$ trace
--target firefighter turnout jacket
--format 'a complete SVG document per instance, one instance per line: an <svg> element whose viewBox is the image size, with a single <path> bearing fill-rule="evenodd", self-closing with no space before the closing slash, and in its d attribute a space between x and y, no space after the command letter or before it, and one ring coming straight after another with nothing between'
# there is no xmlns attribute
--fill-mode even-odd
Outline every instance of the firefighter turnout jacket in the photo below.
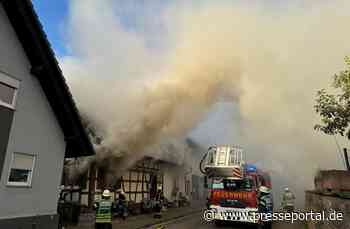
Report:
<svg viewBox="0 0 350 229"><path fill-rule="evenodd" d="M112 212L113 204L111 200L102 200L100 201L95 203L96 213L96 217L95 222L98 223L111 223L112 221Z"/></svg>

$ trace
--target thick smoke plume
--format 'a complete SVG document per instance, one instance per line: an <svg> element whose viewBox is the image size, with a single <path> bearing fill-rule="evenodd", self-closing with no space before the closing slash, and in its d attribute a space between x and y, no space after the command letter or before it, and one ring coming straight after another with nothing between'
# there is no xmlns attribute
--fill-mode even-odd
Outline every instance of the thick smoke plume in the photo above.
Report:
<svg viewBox="0 0 350 229"><path fill-rule="evenodd" d="M114 42L110 43L109 53L101 53L104 49L96 46L82 47L83 51L91 51L85 63L74 65L71 59L65 59L63 63L64 70L70 67L76 68L80 71L77 75L84 74L85 78L73 79L72 83L73 91L78 89L79 99L85 100L79 104L99 129L104 130L102 146L99 151L101 157L113 155L118 156L126 152L134 154L141 154L148 148L156 145L170 138L183 138L190 130L194 128L207 112L211 106L223 96L229 96L234 97L238 90L233 90L229 95L227 86L234 82L238 83L241 72L239 60L235 52L227 52L224 43L225 38L222 36L222 45L207 42L205 37L199 37L192 40L186 40L182 43L176 44L177 48L167 56L167 62L156 72L152 71L133 75L132 69L126 69L126 75L120 76L120 66L114 52L118 53L120 46L114 47ZM145 77L141 74L159 74L157 78L147 81L130 83L130 81ZM73 22L78 21L82 23L89 20L91 15L80 15L83 19L79 17L75 19L75 7L81 8L73 3ZM203 42L205 42L205 52L211 55L201 55ZM83 29L80 24L77 28L79 34L84 34ZM149 51L144 48L137 51L136 55ZM132 56L129 61L137 63L141 62ZM147 56L145 56L143 66L148 63ZM130 50L126 50L126 59L130 54ZM98 3L94 1L90 1L91 6ZM102 42L106 38L102 38L96 42ZM106 66L106 61L110 62L111 66ZM126 94L119 95L120 90ZM104 82L97 82L107 80L109 85ZM113 31L119 28L111 27ZM102 9L107 12L111 9ZM122 76L125 79L117 79ZM189 56L189 52L194 54ZM76 75L72 73L68 75Z"/></svg>
<svg viewBox="0 0 350 229"><path fill-rule="evenodd" d="M170 3L166 1L145 3L114 1L81 1L71 0L70 17L68 21L70 47L72 55L61 58L62 67L80 107L98 128L104 138L103 144L109 153L98 153L102 157L119 156L126 152L135 157L169 139L182 138L194 129L197 139L206 139L204 143L232 143L242 145L246 150L248 159L271 171L276 191L280 191L287 184L297 191L298 200L303 200L303 190L312 187L312 178L317 168L341 167L333 139L314 132L313 125L319 120L313 109L316 90L329 86L331 75L343 68L343 57L350 53L348 23L350 19L350 1L237 1L230 3L224 1L182 2ZM231 122L217 122L204 129L200 124L211 116L210 109L223 100L235 104ZM229 129L226 133L214 134L221 128Z"/></svg>

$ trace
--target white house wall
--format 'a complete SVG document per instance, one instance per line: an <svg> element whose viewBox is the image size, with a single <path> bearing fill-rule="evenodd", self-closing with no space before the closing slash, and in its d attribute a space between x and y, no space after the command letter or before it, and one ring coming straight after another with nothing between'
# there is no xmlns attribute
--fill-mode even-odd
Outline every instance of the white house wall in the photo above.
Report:
<svg viewBox="0 0 350 229"><path fill-rule="evenodd" d="M171 201L175 198L172 195L173 191L175 187L176 178L176 174L165 168L163 171L164 171L164 180L163 189L164 197Z"/></svg>
<svg viewBox="0 0 350 229"><path fill-rule="evenodd" d="M10 135L0 182L0 198L1 202L0 213L0 219L5 218L23 217L27 216L55 214L57 209L58 189L62 172L65 147L64 137L52 110L37 79L30 74L30 64L21 46L1 4L0 5L0 71L20 81L16 108L10 133ZM7 186L7 182L10 162L13 152L19 152L35 154L36 158L32 181L32 186L28 188L12 187Z"/></svg>

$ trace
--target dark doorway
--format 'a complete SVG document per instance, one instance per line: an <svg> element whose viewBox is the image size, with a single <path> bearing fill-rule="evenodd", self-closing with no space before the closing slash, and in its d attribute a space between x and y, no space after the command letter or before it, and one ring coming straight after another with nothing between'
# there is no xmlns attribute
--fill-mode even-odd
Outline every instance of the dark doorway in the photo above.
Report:
<svg viewBox="0 0 350 229"><path fill-rule="evenodd" d="M150 198L152 199L156 197L157 189L157 175L155 174L151 174L150 179Z"/></svg>

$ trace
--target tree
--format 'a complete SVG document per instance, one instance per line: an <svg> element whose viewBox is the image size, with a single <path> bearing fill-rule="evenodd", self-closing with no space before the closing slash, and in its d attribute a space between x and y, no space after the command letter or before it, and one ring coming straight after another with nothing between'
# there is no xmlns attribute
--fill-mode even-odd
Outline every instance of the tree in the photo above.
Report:
<svg viewBox="0 0 350 229"><path fill-rule="evenodd" d="M330 135L340 134L341 136L345 136L350 139L350 79L350 58L345 56L346 69L334 75L332 87L335 89L335 93L329 93L324 89L317 92L316 104L315 107L316 113L320 115L322 124L318 124L314 126L314 129Z"/></svg>

